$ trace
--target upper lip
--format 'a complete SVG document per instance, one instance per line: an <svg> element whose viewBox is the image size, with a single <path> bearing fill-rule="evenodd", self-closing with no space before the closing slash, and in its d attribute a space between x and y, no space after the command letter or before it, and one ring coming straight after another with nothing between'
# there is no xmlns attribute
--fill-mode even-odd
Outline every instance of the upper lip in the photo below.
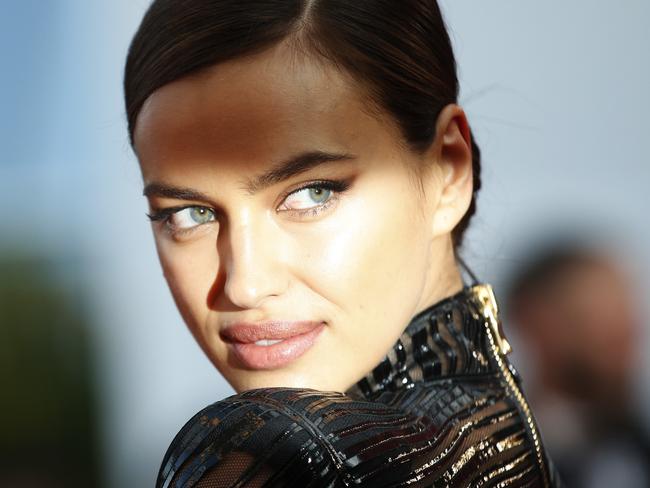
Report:
<svg viewBox="0 0 650 488"><path fill-rule="evenodd" d="M280 340L307 333L319 326L323 322L313 321L267 321L260 323L236 322L231 324L220 332L222 339L228 342L251 343L261 340Z"/></svg>

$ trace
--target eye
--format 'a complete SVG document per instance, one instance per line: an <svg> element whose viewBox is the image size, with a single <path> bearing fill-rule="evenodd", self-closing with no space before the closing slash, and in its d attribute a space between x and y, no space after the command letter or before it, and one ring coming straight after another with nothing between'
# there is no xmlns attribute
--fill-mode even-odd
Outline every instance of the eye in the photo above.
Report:
<svg viewBox="0 0 650 488"><path fill-rule="evenodd" d="M205 207L188 207L174 213L170 217L170 222L174 228L181 229L185 229L210 222L215 217L211 210Z"/></svg>
<svg viewBox="0 0 650 488"><path fill-rule="evenodd" d="M306 186L292 192L287 196L279 210L295 213L301 216L308 214L315 216L325 209L336 200L338 194L342 193L349 187L349 183L343 181L327 180L326 181L314 182L310 183Z"/></svg>
<svg viewBox="0 0 650 488"><path fill-rule="evenodd" d="M147 214L151 221L163 221L171 231L186 231L198 226L215 220L215 215L213 210L207 207L199 206L189 206L185 207L175 207L164 209L157 211L152 214Z"/></svg>
<svg viewBox="0 0 650 488"><path fill-rule="evenodd" d="M291 209L295 209L299 210L315 206L308 203L313 202L317 205L320 205L326 202L331 197L332 191L331 189L320 186L312 186L310 187L304 188L289 195L285 201L285 202Z"/></svg>

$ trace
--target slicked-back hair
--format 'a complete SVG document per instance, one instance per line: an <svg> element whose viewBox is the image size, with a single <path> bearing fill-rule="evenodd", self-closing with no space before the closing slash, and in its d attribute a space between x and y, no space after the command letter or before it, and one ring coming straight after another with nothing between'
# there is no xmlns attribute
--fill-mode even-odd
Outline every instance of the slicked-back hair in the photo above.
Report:
<svg viewBox="0 0 650 488"><path fill-rule="evenodd" d="M263 51L283 41L291 42L297 50L334 66L357 81L361 90L377 109L385 111L395 120L407 145L420 154L433 143L438 115L446 105L457 102L459 89L455 59L450 40L439 6L434 0L154 0L147 11L130 45L124 73L124 89L129 135L132 145L137 117L146 99L161 86L226 61ZM476 195L481 186L480 171L481 165L479 148L472 137L473 195L469 209L452 233L455 248L459 248L465 230L476 208Z"/></svg>

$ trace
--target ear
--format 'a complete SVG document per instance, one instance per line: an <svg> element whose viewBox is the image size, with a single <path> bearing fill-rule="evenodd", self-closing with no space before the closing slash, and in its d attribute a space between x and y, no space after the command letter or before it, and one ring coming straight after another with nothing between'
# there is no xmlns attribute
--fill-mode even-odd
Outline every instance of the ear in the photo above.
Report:
<svg viewBox="0 0 650 488"><path fill-rule="evenodd" d="M439 177L438 182L438 191L439 199L432 223L435 236L450 233L463 217L467 211L471 202L473 191L472 156L470 129L466 116L462 108L455 104L448 104L439 114L436 125L436 136L431 148L430 156L436 160L431 162L437 165Z"/></svg>

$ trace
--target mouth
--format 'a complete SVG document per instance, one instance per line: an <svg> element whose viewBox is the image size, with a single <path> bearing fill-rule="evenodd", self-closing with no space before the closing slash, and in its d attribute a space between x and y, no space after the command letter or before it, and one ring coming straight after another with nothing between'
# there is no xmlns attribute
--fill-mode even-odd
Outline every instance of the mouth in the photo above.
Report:
<svg viewBox="0 0 650 488"><path fill-rule="evenodd" d="M279 368L292 362L307 352L314 344L325 327L325 322L267 322L259 325L240 323L227 328L221 334L229 349L246 368L257 370L266 370Z"/></svg>
<svg viewBox="0 0 650 488"><path fill-rule="evenodd" d="M257 341L253 344L260 346L268 346L276 344L280 342L282 342L282 340L273 340L264 339Z"/></svg>

